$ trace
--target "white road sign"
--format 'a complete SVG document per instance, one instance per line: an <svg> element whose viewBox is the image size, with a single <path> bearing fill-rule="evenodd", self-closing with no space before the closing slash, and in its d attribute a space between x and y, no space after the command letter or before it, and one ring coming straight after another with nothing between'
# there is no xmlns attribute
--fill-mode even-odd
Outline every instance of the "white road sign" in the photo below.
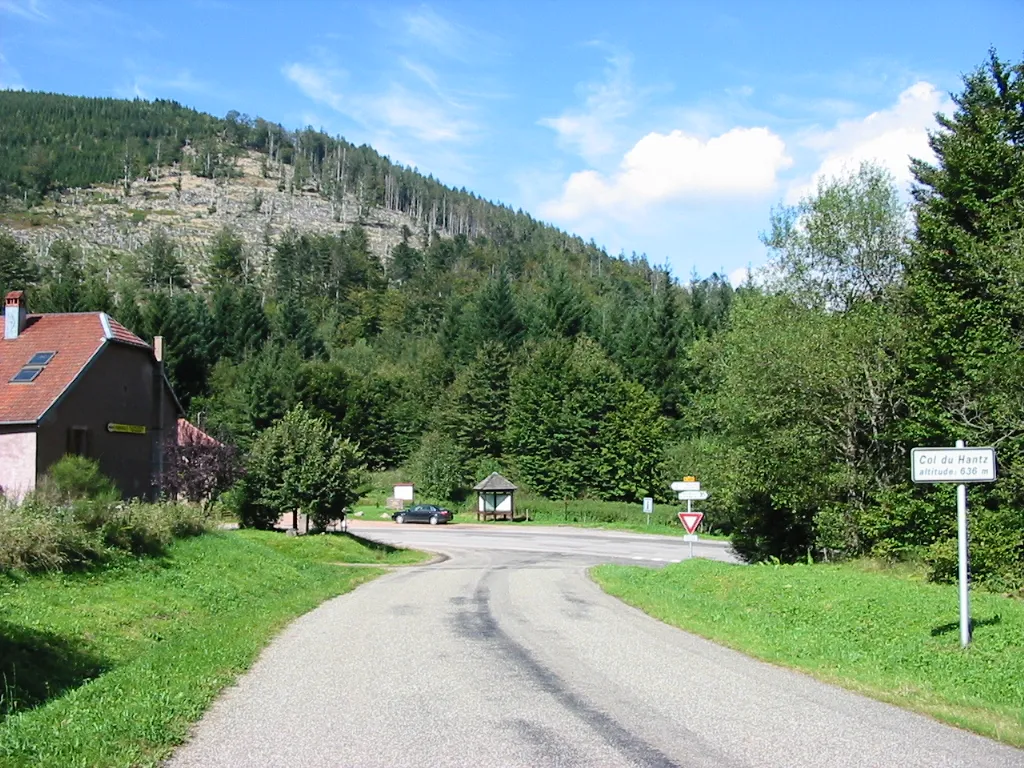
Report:
<svg viewBox="0 0 1024 768"><path fill-rule="evenodd" d="M684 534L682 538L686 542L695 542L699 540L699 536L696 534Z"/></svg>
<svg viewBox="0 0 1024 768"><path fill-rule="evenodd" d="M678 493L679 500L698 500L702 501L708 498L708 492L699 490L687 490Z"/></svg>
<svg viewBox="0 0 1024 768"><path fill-rule="evenodd" d="M993 482L997 476L995 448L989 447L968 448L913 448L911 457L912 467L912 480L916 483L938 483L947 482L960 484L979 482Z"/></svg>
<svg viewBox="0 0 1024 768"><path fill-rule="evenodd" d="M678 492L689 491L699 491L701 487L699 482L693 481L678 481L671 484L671 490Z"/></svg>
<svg viewBox="0 0 1024 768"><path fill-rule="evenodd" d="M645 497L643 500L643 511L645 514L649 514L653 513L653 497Z"/></svg>

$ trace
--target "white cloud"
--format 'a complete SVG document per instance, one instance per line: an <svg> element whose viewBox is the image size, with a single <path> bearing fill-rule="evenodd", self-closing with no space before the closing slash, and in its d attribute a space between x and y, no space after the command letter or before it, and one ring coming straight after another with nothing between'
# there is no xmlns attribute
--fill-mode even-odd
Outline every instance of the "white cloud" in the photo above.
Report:
<svg viewBox="0 0 1024 768"><path fill-rule="evenodd" d="M448 55L458 55L463 35L457 27L426 6L404 15L403 22L406 32L412 37L431 46L439 51Z"/></svg>
<svg viewBox="0 0 1024 768"><path fill-rule="evenodd" d="M314 67L306 64L294 63L285 67L283 73L308 97L356 121L368 129L379 131L396 131L427 143L456 142L465 139L474 129L474 124L459 115L464 109L456 101L447 98L437 89L431 99L411 91L398 83L393 83L382 93L343 93L338 82L346 79L346 73L340 70Z"/></svg>
<svg viewBox="0 0 1024 768"><path fill-rule="evenodd" d="M0 0L0 11L12 14L33 21L48 21L50 17L42 10L40 0Z"/></svg>
<svg viewBox="0 0 1024 768"><path fill-rule="evenodd" d="M791 204L815 190L819 179L844 175L854 170L864 161L879 163L891 172L898 186L904 189L911 179L909 163L911 157L932 160L934 156L928 144L928 130L936 127L934 113L948 111L952 105L947 96L930 83L921 80L903 91L893 106L874 112L863 118L839 121L833 129L809 131L799 143L819 156L819 165L814 173L795 182L787 191L786 200Z"/></svg>
<svg viewBox="0 0 1024 768"><path fill-rule="evenodd" d="M745 284L752 276L752 269L749 267L743 267L730 271L728 274L728 279L733 288L737 288Z"/></svg>
<svg viewBox="0 0 1024 768"><path fill-rule="evenodd" d="M285 66L283 72L287 78L297 85L304 95L317 102L322 103L339 112L346 113L346 106L341 94L335 88L333 82L338 79L344 77L345 73L337 70L323 70L297 63Z"/></svg>
<svg viewBox="0 0 1024 768"><path fill-rule="evenodd" d="M651 133L642 138L624 157L617 171L609 176L590 170L572 174L565 184L560 198L545 203L542 207L543 214L557 221L577 220L597 213L623 218L658 204L680 199L713 196L732 198L766 193L776 188L778 172L792 164L782 139L767 129L759 128L735 128L721 135L706 140L675 130L668 134Z"/></svg>
<svg viewBox="0 0 1024 768"><path fill-rule="evenodd" d="M592 164L616 150L615 123L631 114L635 110L636 94L630 74L631 59L624 55L614 55L608 58L604 81L588 84L583 89L586 94L583 109L568 110L557 117L541 118L539 124L553 129L558 135L560 145L577 153Z"/></svg>

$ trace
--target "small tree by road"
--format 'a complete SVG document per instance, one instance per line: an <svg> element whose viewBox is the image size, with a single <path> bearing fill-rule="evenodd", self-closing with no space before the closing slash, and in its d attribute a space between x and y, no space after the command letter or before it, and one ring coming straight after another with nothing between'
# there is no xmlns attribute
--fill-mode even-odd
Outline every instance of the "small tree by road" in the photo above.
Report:
<svg viewBox="0 0 1024 768"><path fill-rule="evenodd" d="M270 528L284 514L302 512L321 529L340 517L344 508L356 501L359 478L362 468L361 457L355 445L346 439L339 438L322 418L316 417L299 405L273 424L257 438L250 453L247 470L242 486L241 522L245 527Z"/></svg>

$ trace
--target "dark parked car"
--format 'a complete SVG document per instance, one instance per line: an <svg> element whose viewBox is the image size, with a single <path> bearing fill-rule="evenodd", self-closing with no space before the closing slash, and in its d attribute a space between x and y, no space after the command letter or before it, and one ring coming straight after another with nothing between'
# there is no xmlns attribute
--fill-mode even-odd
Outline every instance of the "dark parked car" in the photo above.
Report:
<svg viewBox="0 0 1024 768"><path fill-rule="evenodd" d="M452 514L449 510L435 505L427 504L419 504L413 506L408 509L396 512L392 516L393 520L398 523L413 522L428 522L433 525L450 522L452 518Z"/></svg>

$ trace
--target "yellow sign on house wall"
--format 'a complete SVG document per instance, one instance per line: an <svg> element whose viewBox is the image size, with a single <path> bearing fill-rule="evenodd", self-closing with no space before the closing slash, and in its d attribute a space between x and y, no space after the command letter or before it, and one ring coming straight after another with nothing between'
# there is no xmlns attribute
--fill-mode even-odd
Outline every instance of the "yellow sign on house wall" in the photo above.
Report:
<svg viewBox="0 0 1024 768"><path fill-rule="evenodd" d="M114 423L107 423L107 431L113 433L118 433L137 434L142 435L146 434L146 427L141 425L120 424Z"/></svg>

